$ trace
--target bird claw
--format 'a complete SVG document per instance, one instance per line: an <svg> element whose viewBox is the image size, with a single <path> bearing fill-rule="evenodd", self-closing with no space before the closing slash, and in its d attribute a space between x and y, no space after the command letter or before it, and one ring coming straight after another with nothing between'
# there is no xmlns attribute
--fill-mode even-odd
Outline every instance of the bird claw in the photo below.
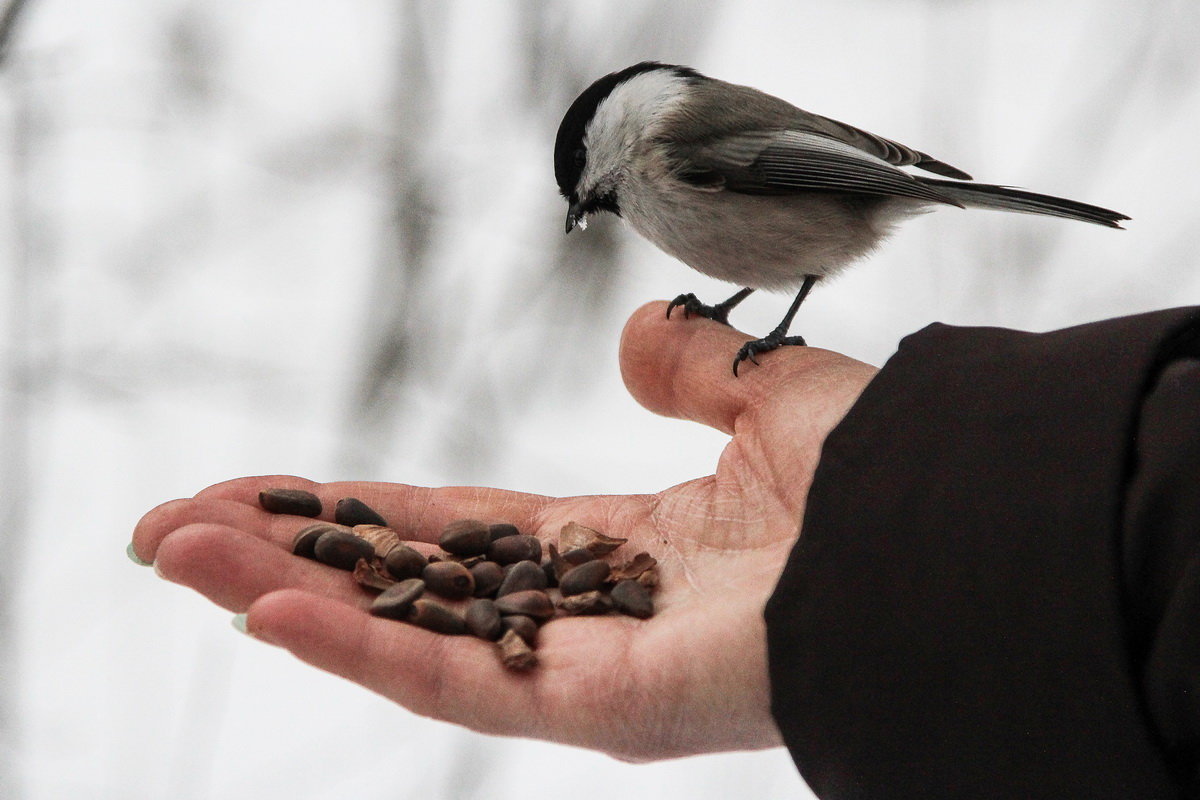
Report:
<svg viewBox="0 0 1200 800"><path fill-rule="evenodd" d="M732 368L734 377L738 376L739 365L743 362L748 360L757 366L761 365L754 356L773 351L784 346L807 346L805 339L801 336L786 336L777 329L763 338L746 342L739 350L733 362Z"/></svg>
<svg viewBox="0 0 1200 800"><path fill-rule="evenodd" d="M682 308L686 319L695 316L713 320L720 323L728 325L728 315L731 308L720 306L711 306L703 303L692 293L686 293L678 296L667 305L666 317L670 319L672 311L676 308Z"/></svg>

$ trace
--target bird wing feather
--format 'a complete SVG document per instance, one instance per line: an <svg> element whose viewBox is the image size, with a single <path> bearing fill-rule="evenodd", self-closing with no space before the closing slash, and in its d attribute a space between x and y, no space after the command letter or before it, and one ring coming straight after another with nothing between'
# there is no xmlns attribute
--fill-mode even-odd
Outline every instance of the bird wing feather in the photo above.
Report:
<svg viewBox="0 0 1200 800"><path fill-rule="evenodd" d="M961 204L888 162L853 145L818 133L795 130L769 130L738 133L689 144L677 143L670 148L679 177L699 188L763 195L793 194L810 191L828 191L904 197L953 205Z"/></svg>

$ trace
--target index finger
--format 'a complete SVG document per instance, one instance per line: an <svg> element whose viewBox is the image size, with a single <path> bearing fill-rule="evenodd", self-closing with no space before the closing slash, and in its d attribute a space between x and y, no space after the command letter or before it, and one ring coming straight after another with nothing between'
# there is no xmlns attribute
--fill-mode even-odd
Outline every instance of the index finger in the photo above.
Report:
<svg viewBox="0 0 1200 800"><path fill-rule="evenodd" d="M338 500L350 497L357 498L379 513L404 539L434 543L447 523L458 519L475 518L489 523L506 522L513 524L524 533L536 533L540 514L553 500L545 496L483 487L446 487L434 488L387 482L340 482L320 483L297 477L276 475L239 478L210 486L196 495L196 500L215 499L231 500L258 507L258 492L270 488L303 489L316 495L322 502L321 520L331 520Z"/></svg>

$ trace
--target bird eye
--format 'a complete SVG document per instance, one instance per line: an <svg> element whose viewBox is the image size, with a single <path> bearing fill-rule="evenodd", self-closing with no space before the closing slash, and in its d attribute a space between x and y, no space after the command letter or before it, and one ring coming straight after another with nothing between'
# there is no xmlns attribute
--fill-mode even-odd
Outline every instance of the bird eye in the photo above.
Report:
<svg viewBox="0 0 1200 800"><path fill-rule="evenodd" d="M582 148L574 151L573 156L575 167L581 168L586 164L586 151Z"/></svg>

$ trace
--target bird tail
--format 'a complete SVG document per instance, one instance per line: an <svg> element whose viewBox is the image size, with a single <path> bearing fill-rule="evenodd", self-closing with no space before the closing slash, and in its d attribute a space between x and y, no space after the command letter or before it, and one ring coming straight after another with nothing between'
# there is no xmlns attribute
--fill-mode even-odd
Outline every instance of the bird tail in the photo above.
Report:
<svg viewBox="0 0 1200 800"><path fill-rule="evenodd" d="M921 177L920 181L933 187L941 194L968 207L986 208L1059 217L1083 221L1115 228L1121 228L1120 222L1131 218L1114 211L1076 201L1026 191L1004 186L950 181Z"/></svg>

